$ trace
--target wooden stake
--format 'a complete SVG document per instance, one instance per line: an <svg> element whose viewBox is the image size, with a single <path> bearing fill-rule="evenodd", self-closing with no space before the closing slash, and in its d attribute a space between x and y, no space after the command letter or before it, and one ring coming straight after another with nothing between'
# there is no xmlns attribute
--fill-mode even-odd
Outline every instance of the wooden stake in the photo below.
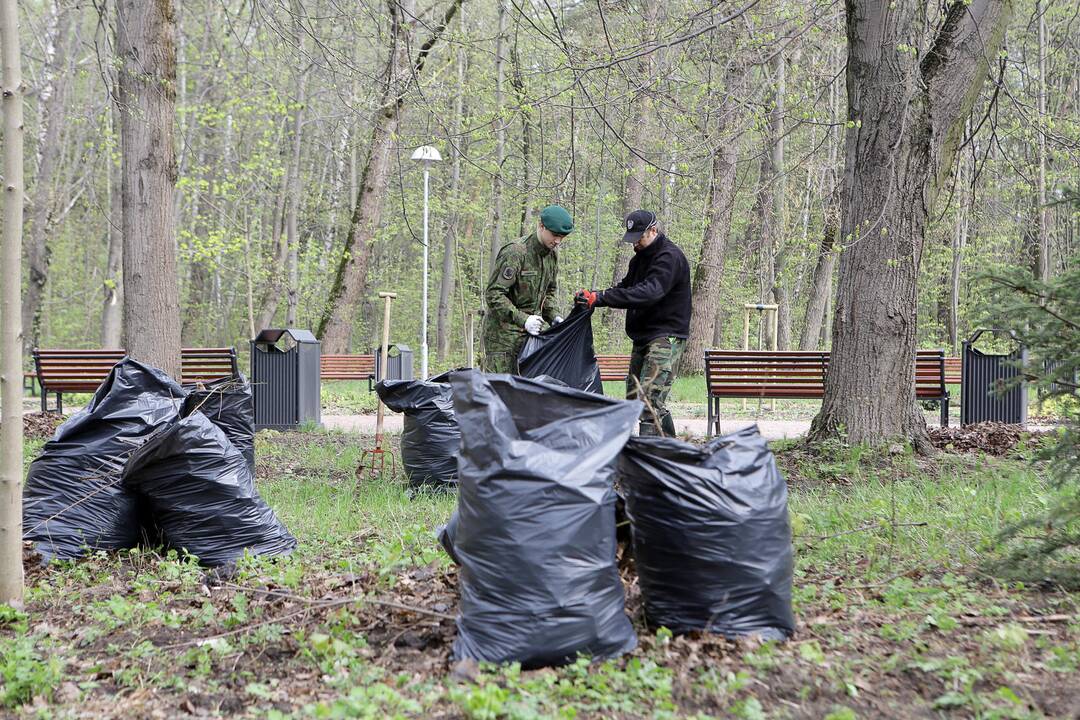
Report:
<svg viewBox="0 0 1080 720"><path fill-rule="evenodd" d="M385 292L380 292L379 297L384 299L384 316L381 351L381 377L375 380L385 380L387 373L389 336L390 332L391 301L397 297L395 293ZM375 443L376 452L381 450L385 409L380 397L377 407L377 419Z"/></svg>

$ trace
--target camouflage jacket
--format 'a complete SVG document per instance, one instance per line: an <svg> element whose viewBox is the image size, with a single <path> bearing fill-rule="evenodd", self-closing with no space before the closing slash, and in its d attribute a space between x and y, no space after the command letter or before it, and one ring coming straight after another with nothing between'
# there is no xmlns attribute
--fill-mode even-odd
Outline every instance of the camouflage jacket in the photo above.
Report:
<svg viewBox="0 0 1080 720"><path fill-rule="evenodd" d="M485 293L487 311L484 323L485 342L488 349L519 344L525 337L524 324L529 315L539 315L550 325L558 313L555 301L558 261L557 251L544 247L534 233L529 236L504 245L497 256Z"/></svg>

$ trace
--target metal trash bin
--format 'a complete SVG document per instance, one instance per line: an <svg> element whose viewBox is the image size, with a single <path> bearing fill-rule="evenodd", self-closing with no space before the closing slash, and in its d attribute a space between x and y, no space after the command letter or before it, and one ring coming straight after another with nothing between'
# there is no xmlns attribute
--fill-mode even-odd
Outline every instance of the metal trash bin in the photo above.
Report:
<svg viewBox="0 0 1080 720"><path fill-rule="evenodd" d="M991 421L1015 424L1025 424L1027 419L1028 393L1027 383L1024 379L1023 366L1028 362L1027 349L1018 343L1016 349L1006 354L997 354L981 351L973 345L986 332L997 334L995 330L980 329L963 342L961 372L961 425L965 426L980 422Z"/></svg>
<svg viewBox="0 0 1080 720"><path fill-rule="evenodd" d="M250 342L250 370L254 407L255 429L295 429L305 422L321 423L320 370L321 344L310 331L296 328L264 329Z"/></svg>
<svg viewBox="0 0 1080 720"><path fill-rule="evenodd" d="M408 346L400 344L391 344L388 348L387 370L384 378L382 367L382 350L381 346L375 349L375 381L388 380L414 380L413 363L413 351Z"/></svg>

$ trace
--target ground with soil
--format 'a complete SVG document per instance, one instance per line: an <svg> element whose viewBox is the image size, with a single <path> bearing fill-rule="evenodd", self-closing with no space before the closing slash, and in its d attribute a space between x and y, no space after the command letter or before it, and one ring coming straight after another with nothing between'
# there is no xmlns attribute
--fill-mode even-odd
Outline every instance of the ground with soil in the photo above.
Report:
<svg viewBox="0 0 1080 720"><path fill-rule="evenodd" d="M1038 471L1015 459L951 452L929 461L900 451L858 455L846 450L808 452L796 443L781 444L779 458L789 479L797 562L794 601L800 627L788 644L733 642L709 635L679 637L646 625L632 561L622 563L628 610L640 638L639 649L617 660L538 671L453 664L450 655L457 599L456 570L436 544L433 529L449 515L454 498L407 497L400 479L356 480L354 470L370 438L328 433L262 433L257 440L259 489L302 543L292 559L243 561L231 575L209 574L172 553L126 552L43 568L27 555L28 602L24 612L0 608L0 699L10 715L99 718L251 717L604 718L698 717L787 718L922 717L1071 717L1080 705L1080 596L1051 587L1000 584L978 570L997 528L1037 505L1044 483Z"/></svg>

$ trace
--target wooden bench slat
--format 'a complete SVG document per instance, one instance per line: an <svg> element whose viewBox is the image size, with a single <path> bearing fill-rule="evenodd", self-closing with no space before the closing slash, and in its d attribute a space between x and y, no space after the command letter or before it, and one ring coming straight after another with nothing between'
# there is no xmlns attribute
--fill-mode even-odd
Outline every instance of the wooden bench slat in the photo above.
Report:
<svg viewBox="0 0 1080 720"><path fill-rule="evenodd" d="M323 380L373 380L375 372L375 358L373 354L361 355L339 354L321 355L320 364L320 375Z"/></svg>

